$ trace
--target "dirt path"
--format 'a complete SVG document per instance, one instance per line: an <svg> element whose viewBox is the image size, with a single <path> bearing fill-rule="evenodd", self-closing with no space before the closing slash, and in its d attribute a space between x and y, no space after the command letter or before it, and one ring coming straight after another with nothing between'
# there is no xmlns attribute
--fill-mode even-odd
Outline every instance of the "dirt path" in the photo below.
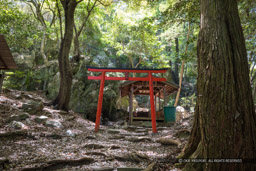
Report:
<svg viewBox="0 0 256 171"><path fill-rule="evenodd" d="M101 126L99 133L94 133L94 123L82 118L81 115L71 112L67 113L59 110L55 110L42 104L47 102L43 96L33 93L23 92L10 90L0 97L0 170L83 170L99 170L105 168L105 170L122 170L123 167L146 169L150 164L154 165L153 170L175 170L172 163L187 141L191 122L191 118L180 123L167 127L158 127L158 134L152 134L151 128L130 126L114 123L110 126ZM26 107L32 104L35 106Z"/></svg>

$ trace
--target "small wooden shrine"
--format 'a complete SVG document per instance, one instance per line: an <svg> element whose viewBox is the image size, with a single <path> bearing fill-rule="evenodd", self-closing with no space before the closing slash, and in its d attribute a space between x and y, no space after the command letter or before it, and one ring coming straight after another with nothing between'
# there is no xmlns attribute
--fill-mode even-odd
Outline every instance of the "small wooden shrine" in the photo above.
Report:
<svg viewBox="0 0 256 171"><path fill-rule="evenodd" d="M144 110L136 110L134 106L133 105L133 97L136 95L150 95L150 91L149 82L141 81L128 81L130 82L126 82L120 86L121 96L121 97L128 96L129 96L129 120L132 125L132 121L139 120L151 120L150 115L151 117L151 112L148 110L142 109ZM156 120L164 120L164 112L162 106L166 106L168 102L167 101L167 97L172 94L178 91L178 87L176 84L167 82L165 81L157 81L159 82L154 82L153 87L154 101L156 112ZM163 99L163 104L161 104L161 100L159 99Z"/></svg>

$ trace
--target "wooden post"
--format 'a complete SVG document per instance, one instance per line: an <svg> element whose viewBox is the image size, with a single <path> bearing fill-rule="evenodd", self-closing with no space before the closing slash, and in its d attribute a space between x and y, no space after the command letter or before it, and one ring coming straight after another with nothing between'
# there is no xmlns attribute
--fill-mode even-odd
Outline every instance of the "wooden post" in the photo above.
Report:
<svg viewBox="0 0 256 171"><path fill-rule="evenodd" d="M166 87L164 87L164 108L167 104L167 96Z"/></svg>
<svg viewBox="0 0 256 171"><path fill-rule="evenodd" d="M0 95L1 95L3 83L4 77L5 76L3 71L1 74L0 72Z"/></svg>
<svg viewBox="0 0 256 171"><path fill-rule="evenodd" d="M155 93L154 97L155 109L156 111L157 109L157 97Z"/></svg>
<svg viewBox="0 0 256 171"><path fill-rule="evenodd" d="M105 75L105 71L103 71L101 77L100 89L98 99L97 113L96 116L95 128L95 132L98 132L100 123L101 113L102 109L103 93L104 89Z"/></svg>
<svg viewBox="0 0 256 171"><path fill-rule="evenodd" d="M154 92L153 79L152 74L153 73L149 72L149 81L150 95L151 109L151 113L152 129L153 133L157 133L156 124L156 115L155 111L154 96Z"/></svg>
<svg viewBox="0 0 256 171"><path fill-rule="evenodd" d="M133 85L132 85L130 90L129 103L129 118L130 124L132 124L133 118Z"/></svg>
<svg viewBox="0 0 256 171"><path fill-rule="evenodd" d="M159 92L159 97L158 95L159 105L159 112L161 108L161 103L160 94L160 90Z"/></svg>

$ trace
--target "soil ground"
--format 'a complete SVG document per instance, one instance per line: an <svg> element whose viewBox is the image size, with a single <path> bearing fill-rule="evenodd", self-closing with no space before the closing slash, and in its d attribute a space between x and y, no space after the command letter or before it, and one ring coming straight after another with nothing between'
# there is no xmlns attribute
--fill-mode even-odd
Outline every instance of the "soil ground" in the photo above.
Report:
<svg viewBox="0 0 256 171"><path fill-rule="evenodd" d="M94 133L94 122L84 119L81 114L56 110L49 106L44 105L42 109L35 112L29 113L29 118L18 121L24 124L22 128L15 128L10 120L12 115L18 115L25 112L23 105L32 102L45 104L49 102L43 95L37 92L25 92L6 89L0 98L0 170L82 170L120 170L120 168L136 168L145 169L151 164L153 170L180 170L174 167L175 159L187 142L189 136L179 136L178 132L185 130L190 130L192 117L187 118L177 123L166 126L158 127L158 133L153 134L150 127L133 126L125 125L122 121L116 122L109 122L108 126L101 125L98 133ZM35 118L42 115L61 123L62 127L50 127L43 123L39 123L35 122ZM166 139L174 141L173 145L163 145L159 139Z"/></svg>

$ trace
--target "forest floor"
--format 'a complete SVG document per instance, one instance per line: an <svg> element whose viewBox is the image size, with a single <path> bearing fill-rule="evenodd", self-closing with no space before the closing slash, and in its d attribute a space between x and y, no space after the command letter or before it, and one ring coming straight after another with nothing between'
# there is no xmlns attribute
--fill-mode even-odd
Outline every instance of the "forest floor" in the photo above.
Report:
<svg viewBox="0 0 256 171"><path fill-rule="evenodd" d="M94 123L85 119L79 114L72 112L67 112L56 110L49 106L43 105L49 102L42 94L35 92L26 92L6 89L0 98L0 170L99 170L125 170L140 170L148 168L148 170L180 170L174 167L175 159L187 142L192 122L192 113L188 117L174 124L158 127L158 133L153 134L150 127L132 126L128 126L121 121L117 122L110 122L109 126L100 126L100 131L94 134Z"/></svg>

